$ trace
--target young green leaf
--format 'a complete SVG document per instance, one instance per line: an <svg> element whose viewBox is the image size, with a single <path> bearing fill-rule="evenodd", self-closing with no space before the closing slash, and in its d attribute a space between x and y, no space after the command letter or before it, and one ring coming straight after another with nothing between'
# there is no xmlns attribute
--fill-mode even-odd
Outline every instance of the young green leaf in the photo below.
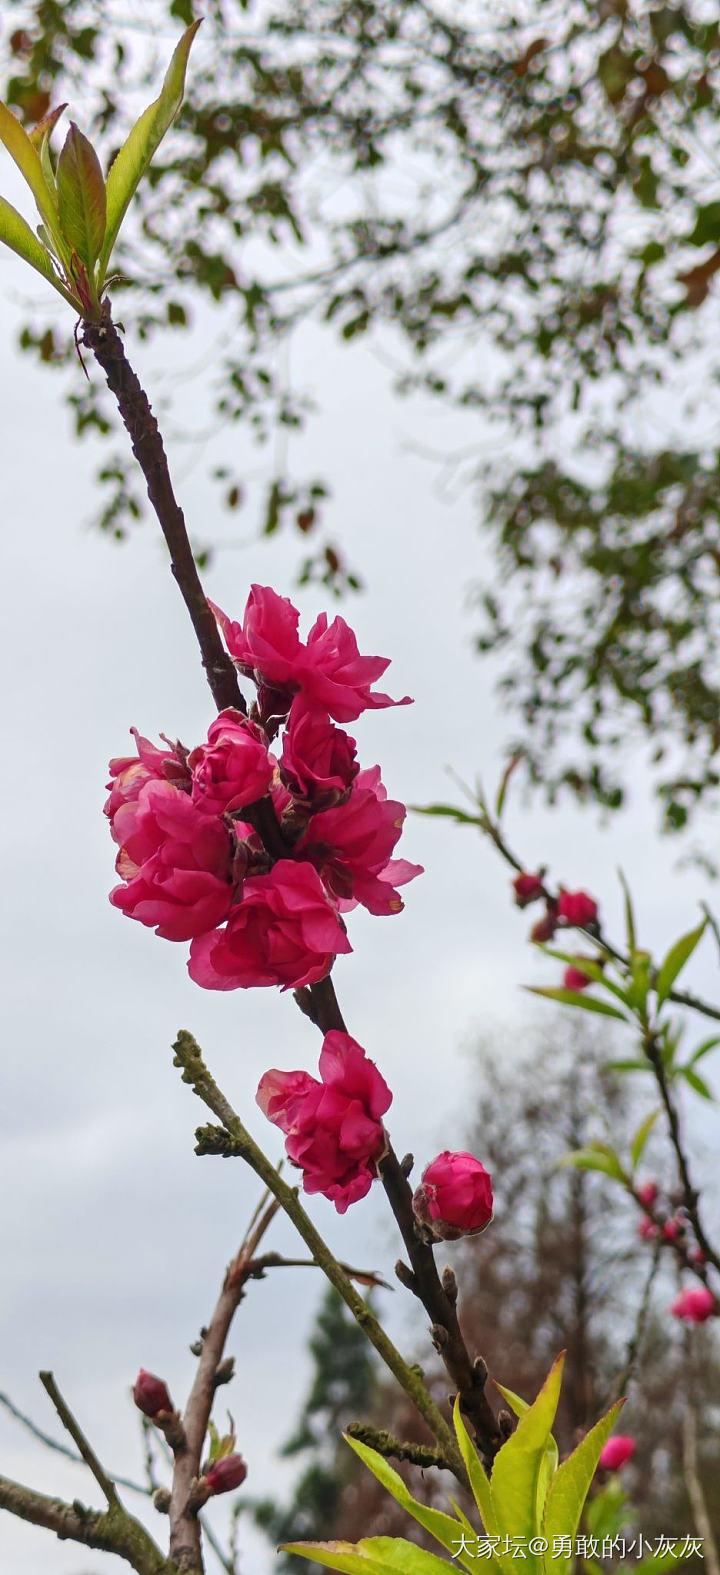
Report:
<svg viewBox="0 0 720 1575"><path fill-rule="evenodd" d="M629 887L623 871L618 868L618 875L624 894L627 946L628 950L631 954L636 948L636 931L632 901Z"/></svg>
<svg viewBox="0 0 720 1575"><path fill-rule="evenodd" d="M693 1066L708 1053L720 1044L720 1037L716 1036L703 1042L693 1053L689 1059L688 1065Z"/></svg>
<svg viewBox="0 0 720 1575"><path fill-rule="evenodd" d="M574 967L580 967L581 971L612 994L622 1002L627 1004L627 995L623 989L608 978L603 968L591 958L584 956L580 959L577 955L561 952L553 948L544 946L540 948L545 955Z"/></svg>
<svg viewBox="0 0 720 1575"><path fill-rule="evenodd" d="M408 808L414 813L428 816L450 818L459 824L482 825L482 820L480 816L470 814L455 806L442 804L433 804L428 806L409 805Z"/></svg>
<svg viewBox="0 0 720 1575"><path fill-rule="evenodd" d="M49 138L55 125L64 111L68 104L64 102L46 114L28 133L29 139L36 148L41 149L45 138Z"/></svg>
<svg viewBox="0 0 720 1575"><path fill-rule="evenodd" d="M708 921L704 919L698 927L680 939L669 951L658 972L655 987L657 995L658 1008L663 1005L681 971L692 955L704 933Z"/></svg>
<svg viewBox="0 0 720 1575"><path fill-rule="evenodd" d="M491 1494L490 1483L465 1426L460 1407L460 1398L456 1397L454 1408L454 1425L459 1446L468 1475L475 1500L480 1513L485 1531L490 1535L497 1535L498 1529Z"/></svg>
<svg viewBox="0 0 720 1575"><path fill-rule="evenodd" d="M441 1511L419 1503L412 1495L401 1477L381 1454L352 1437L345 1435L348 1444L392 1497L449 1552L453 1553L461 1536L461 1529L454 1518ZM475 1566L468 1562L468 1555L461 1555L459 1561L468 1570Z"/></svg>
<svg viewBox="0 0 720 1575"><path fill-rule="evenodd" d="M687 1066L681 1069L681 1074L692 1089L699 1095L709 1101L714 1101L714 1095L705 1080L698 1075L691 1067Z"/></svg>
<svg viewBox="0 0 720 1575"><path fill-rule="evenodd" d="M604 1001L592 996L587 996L582 993L561 987L527 987L531 993L551 999L564 1004L624 1021L628 1020L624 1013Z"/></svg>
<svg viewBox="0 0 720 1575"><path fill-rule="evenodd" d="M605 1070L625 1073L633 1071L639 1071L647 1073L652 1071L651 1065L647 1060L631 1059L621 1059L604 1063Z"/></svg>
<svg viewBox="0 0 720 1575"><path fill-rule="evenodd" d="M107 180L107 224L100 256L98 288L102 287L111 253L116 241L121 224L130 202L159 145L182 105L189 52L202 19L197 19L183 34L172 56L159 97L146 109L134 126L111 166Z"/></svg>
<svg viewBox="0 0 720 1575"><path fill-rule="evenodd" d="M28 263L50 283L74 309L78 311L78 303L70 292L63 284L54 270L50 256L24 219L11 204L0 198L0 240Z"/></svg>
<svg viewBox="0 0 720 1575"><path fill-rule="evenodd" d="M455 1566L401 1538L387 1537L371 1537L354 1544L339 1541L323 1542L303 1542L283 1545L281 1551L311 1560L325 1568L342 1572L346 1575L446 1575ZM458 1544L461 1535L458 1529Z"/></svg>
<svg viewBox="0 0 720 1575"><path fill-rule="evenodd" d="M629 1178L626 1174L615 1151L607 1145L597 1143L568 1153L558 1163L558 1168L569 1166L582 1169L602 1172L628 1186Z"/></svg>
<svg viewBox="0 0 720 1575"><path fill-rule="evenodd" d="M549 1550L545 1557L546 1571L573 1568L574 1553L562 1557L552 1556L554 1538L567 1537L573 1543L583 1507L604 1445L610 1434L624 1402L621 1400L594 1426L569 1457L560 1465L548 1490L543 1523L543 1534L549 1543Z"/></svg>
<svg viewBox="0 0 720 1575"><path fill-rule="evenodd" d="M103 243L106 221L106 201L105 184L100 164L92 145L72 121L57 163L57 190L60 223L63 235L70 248L77 254L91 276Z"/></svg>
<svg viewBox="0 0 720 1575"><path fill-rule="evenodd" d="M657 1109L649 1114L639 1127L632 1141L630 1150L632 1170L634 1172L638 1165L653 1127L661 1112Z"/></svg>
<svg viewBox="0 0 720 1575"><path fill-rule="evenodd" d="M57 209L54 198L46 183L38 151L21 124L4 103L0 102L0 138L23 175L33 194L40 213L53 239L59 241L59 226Z"/></svg>
<svg viewBox="0 0 720 1575"><path fill-rule="evenodd" d="M564 1359L561 1355L554 1364L537 1398L520 1419L516 1430L501 1448L494 1461L491 1482L492 1501L498 1525L503 1534L529 1541L540 1532L547 1484L547 1451L559 1399ZM540 1567L537 1557L529 1552L524 1566L527 1575L536 1575ZM497 1553L503 1568L512 1568L512 1560L507 1565L503 1554Z"/></svg>

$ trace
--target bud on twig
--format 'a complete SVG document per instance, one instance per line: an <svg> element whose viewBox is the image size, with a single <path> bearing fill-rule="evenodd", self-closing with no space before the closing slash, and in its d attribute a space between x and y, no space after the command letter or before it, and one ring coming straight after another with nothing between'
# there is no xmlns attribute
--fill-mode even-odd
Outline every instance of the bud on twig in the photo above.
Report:
<svg viewBox="0 0 720 1575"><path fill-rule="evenodd" d="M133 1398L136 1405L144 1415L153 1420L162 1415L173 1415L174 1408L166 1386L163 1380L141 1368L133 1388Z"/></svg>

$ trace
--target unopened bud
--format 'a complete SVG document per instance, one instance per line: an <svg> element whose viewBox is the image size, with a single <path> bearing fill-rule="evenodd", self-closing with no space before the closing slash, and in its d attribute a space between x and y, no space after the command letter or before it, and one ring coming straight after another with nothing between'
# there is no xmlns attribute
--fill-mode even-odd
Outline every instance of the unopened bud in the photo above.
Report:
<svg viewBox="0 0 720 1575"><path fill-rule="evenodd" d="M141 1368L132 1390L134 1402L144 1415L152 1419L163 1413L172 1414L174 1409L166 1386L163 1380Z"/></svg>
<svg viewBox="0 0 720 1575"><path fill-rule="evenodd" d="M516 876L512 883L516 903L518 907L523 908L533 902L542 898L544 894L542 877L538 874L533 874L522 872Z"/></svg>
<svg viewBox="0 0 720 1575"><path fill-rule="evenodd" d="M209 1466L204 1475L204 1479L212 1494L216 1495L233 1490L241 1486L247 1475L247 1467L241 1455L237 1454L231 1454L219 1459Z"/></svg>

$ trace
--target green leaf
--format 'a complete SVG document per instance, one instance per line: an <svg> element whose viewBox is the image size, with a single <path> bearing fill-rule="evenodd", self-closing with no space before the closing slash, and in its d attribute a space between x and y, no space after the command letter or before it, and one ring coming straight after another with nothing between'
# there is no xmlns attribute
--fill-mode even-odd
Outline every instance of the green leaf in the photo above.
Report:
<svg viewBox="0 0 720 1575"><path fill-rule="evenodd" d="M460 1407L460 1398L456 1397L454 1408L454 1424L459 1446L468 1475L475 1500L482 1519L484 1528L488 1535L497 1535L498 1529L491 1494L490 1483L465 1426Z"/></svg>
<svg viewBox="0 0 720 1575"><path fill-rule="evenodd" d="M106 222L106 201L105 184L99 160L91 143L79 130L75 123L71 122L66 139L58 159L56 178L60 224L64 237L71 249L75 251L91 275L103 244Z"/></svg>
<svg viewBox="0 0 720 1575"><path fill-rule="evenodd" d="M688 1065L693 1066L704 1056L720 1044L720 1036L716 1036L705 1041L695 1050L689 1059Z"/></svg>
<svg viewBox="0 0 720 1575"><path fill-rule="evenodd" d="M62 283L53 267L51 257L24 219L11 204L0 198L0 240L28 263L50 283L74 309L78 310L79 304L67 288Z"/></svg>
<svg viewBox="0 0 720 1575"><path fill-rule="evenodd" d="M624 1021L628 1020L625 1014L609 1004L595 997L561 987L527 987L529 992L564 1004Z"/></svg>
<svg viewBox="0 0 720 1575"><path fill-rule="evenodd" d="M648 1061L631 1059L623 1060L618 1060L604 1063L606 1069L621 1072L640 1071L648 1073L652 1071L651 1065Z"/></svg>
<svg viewBox="0 0 720 1575"><path fill-rule="evenodd" d="M618 875L624 894L627 944L628 951L632 953L636 948L636 933L632 900L628 884L623 871L619 868Z"/></svg>
<svg viewBox="0 0 720 1575"><path fill-rule="evenodd" d="M564 1359L561 1355L554 1364L537 1398L521 1417L516 1430L499 1451L494 1462L491 1481L492 1502L501 1534L529 1540L540 1531L547 1486L547 1470L546 1457L560 1392ZM528 1553L523 1565L527 1575L540 1569L537 1557ZM503 1569L514 1570L514 1561L498 1554Z"/></svg>
<svg viewBox="0 0 720 1575"><path fill-rule="evenodd" d="M407 1575L446 1575L453 1565L401 1538L375 1537L364 1539L356 1544L338 1541L324 1542L304 1542L282 1545L281 1551L312 1560L323 1567L353 1575Z"/></svg>
<svg viewBox="0 0 720 1575"><path fill-rule="evenodd" d="M455 806L439 804L425 806L411 805L407 806L412 812L428 816L444 817L452 819L460 824L482 825L481 817L470 814Z"/></svg>
<svg viewBox="0 0 720 1575"><path fill-rule="evenodd" d="M661 1112L657 1109L649 1114L639 1127L632 1141L630 1150L632 1170L634 1172L638 1165L653 1127Z"/></svg>
<svg viewBox="0 0 720 1575"><path fill-rule="evenodd" d="M67 107L67 103L62 103L54 109L48 112L28 133L29 140L36 148L41 149L44 141L49 138L55 125L64 111Z"/></svg>
<svg viewBox="0 0 720 1575"><path fill-rule="evenodd" d="M391 1496L451 1554L460 1537L462 1529L452 1517L441 1511L419 1503L412 1495L402 1478L381 1454L349 1435L344 1435L349 1445ZM468 1555L461 1555L459 1561L465 1568L472 1569L474 1565L468 1562Z"/></svg>
<svg viewBox="0 0 720 1575"><path fill-rule="evenodd" d="M659 970L655 985L658 1007L662 1006L669 994L675 981L697 946L704 933L707 923L705 918L700 925L679 940L669 951Z"/></svg>
<svg viewBox="0 0 720 1575"><path fill-rule="evenodd" d="M573 1552L565 1558L551 1555L554 1537L570 1536L572 1545L585 1501L595 1472L602 1449L614 1426L624 1401L621 1400L594 1426L569 1457L560 1465L548 1490L543 1523L543 1534L549 1542L549 1550L545 1557L546 1570L571 1569L574 1558Z"/></svg>
<svg viewBox="0 0 720 1575"><path fill-rule="evenodd" d="M627 1185L629 1180L623 1169L618 1156L612 1148L598 1142L568 1153L558 1163L557 1168L572 1166L582 1169L601 1172Z"/></svg>
<svg viewBox="0 0 720 1575"><path fill-rule="evenodd" d="M706 1082L695 1072L689 1067L685 1067L680 1070L682 1075L693 1090L702 1097L709 1101L714 1102L714 1095Z"/></svg>
<svg viewBox="0 0 720 1575"><path fill-rule="evenodd" d="M690 234L684 238L687 243L697 246L703 246L709 242L716 243L720 238L720 201L713 201L706 205L698 207L695 226Z"/></svg>
<svg viewBox="0 0 720 1575"><path fill-rule="evenodd" d="M0 102L0 138L23 175L33 194L39 211L53 239L59 242L59 228L57 208L53 196L46 183L38 151L17 119L4 103Z"/></svg>
<svg viewBox="0 0 720 1575"><path fill-rule="evenodd" d="M107 180L107 225L101 252L98 285L102 285L111 253L130 202L159 145L176 116L182 103L189 52L202 19L198 19L187 28L176 47L166 73L160 95L144 112L134 126L111 166Z"/></svg>
<svg viewBox="0 0 720 1575"><path fill-rule="evenodd" d="M607 977L602 967L592 959L584 956L580 957L576 954L568 954L558 951L553 948L542 946L543 954L572 966L578 967L591 979L602 986L622 1002L627 1004L626 992Z"/></svg>

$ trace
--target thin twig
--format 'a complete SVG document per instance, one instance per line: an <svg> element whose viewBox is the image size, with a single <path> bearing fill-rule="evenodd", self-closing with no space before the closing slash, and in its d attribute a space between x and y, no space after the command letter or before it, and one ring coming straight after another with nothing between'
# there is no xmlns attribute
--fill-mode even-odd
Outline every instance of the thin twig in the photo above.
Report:
<svg viewBox="0 0 720 1575"><path fill-rule="evenodd" d="M48 1371L40 1371L39 1378L51 1400L63 1425L74 1441L82 1458L100 1487L111 1509L119 1506L119 1501L115 1485L104 1469L62 1396L56 1384L52 1373Z"/></svg>
<svg viewBox="0 0 720 1575"><path fill-rule="evenodd" d="M423 1468L451 1469L450 1464L439 1449L413 1441L401 1441L385 1430L379 1430L361 1422L351 1422L346 1430L348 1435L380 1453L383 1457L416 1464Z"/></svg>
<svg viewBox="0 0 720 1575"><path fill-rule="evenodd" d="M75 1464L84 1464L85 1462L82 1455L45 1432L30 1418L22 1412L6 1394L0 1392L0 1405L32 1435L47 1448L61 1455ZM154 1490L155 1483L150 1489L131 1479L113 1473L112 1479L117 1487L122 1487L147 1497Z"/></svg>
<svg viewBox="0 0 720 1575"><path fill-rule="evenodd" d="M647 1324L651 1304L652 1292L659 1267L663 1240L658 1240L654 1246L650 1268L646 1280L634 1327L628 1345L625 1363L613 1387L611 1398L607 1401L609 1406L624 1396L630 1384L634 1379Z"/></svg>

